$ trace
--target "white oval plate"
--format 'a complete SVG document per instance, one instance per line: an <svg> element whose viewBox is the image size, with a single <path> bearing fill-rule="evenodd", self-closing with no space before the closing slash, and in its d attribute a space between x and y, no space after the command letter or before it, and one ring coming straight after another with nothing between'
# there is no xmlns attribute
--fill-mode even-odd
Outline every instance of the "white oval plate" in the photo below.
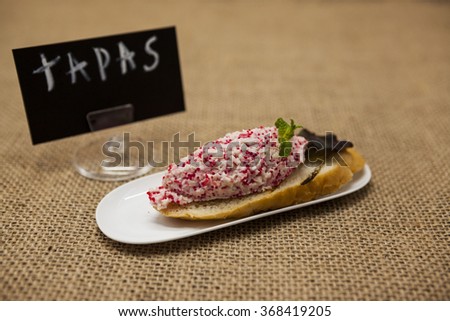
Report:
<svg viewBox="0 0 450 321"><path fill-rule="evenodd" d="M364 187L371 180L371 170L366 164L362 171L354 175L353 180L344 186L337 192L315 200L239 219L235 219L212 221L189 221L165 217L151 207L146 193L150 188L159 186L164 172L154 174L131 181L115 189L105 196L98 205L96 212L96 221L101 231L108 237L119 242L133 244L147 244L164 242L184 238L253 220L263 217L315 204L337 198L354 192Z"/></svg>

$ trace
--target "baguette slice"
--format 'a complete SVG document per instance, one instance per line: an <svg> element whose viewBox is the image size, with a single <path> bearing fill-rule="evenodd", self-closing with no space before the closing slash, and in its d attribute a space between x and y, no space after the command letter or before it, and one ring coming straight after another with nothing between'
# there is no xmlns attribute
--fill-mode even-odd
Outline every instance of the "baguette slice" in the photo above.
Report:
<svg viewBox="0 0 450 321"><path fill-rule="evenodd" d="M365 162L362 156L353 148L348 148L344 151L339 153L340 157L333 158L332 156L322 160L321 164L311 165L302 164L283 182L275 189L238 198L214 200L210 201L196 202L182 206L173 204L159 212L168 217L190 220L206 220L236 218L241 218L265 211L277 209L296 204L312 200L321 196L335 192L342 186L350 181L354 173L362 169ZM336 159L344 161L339 162Z"/></svg>

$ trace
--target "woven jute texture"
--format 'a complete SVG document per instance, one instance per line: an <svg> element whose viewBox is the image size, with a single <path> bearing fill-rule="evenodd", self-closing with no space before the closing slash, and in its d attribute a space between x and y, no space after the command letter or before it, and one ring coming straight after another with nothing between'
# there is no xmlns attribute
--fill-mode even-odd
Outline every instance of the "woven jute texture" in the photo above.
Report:
<svg viewBox="0 0 450 321"><path fill-rule="evenodd" d="M450 200L449 182L450 135L450 6L444 1L313 1L9 1L1 0L0 5L0 82L1 236L0 299L6 300L450 300L449 266ZM182 139L194 131L198 140L205 142L231 131L272 124L277 117L293 118L315 132L334 131L339 137L351 139L365 157L373 172L373 180L363 190L339 199L181 240L152 245L128 245L109 240L97 227L95 217L96 206L104 196L122 183L93 181L78 175L70 165L73 151L98 133L32 146L11 52L14 48L163 27L173 25L177 28L187 111L101 132L126 132L159 143L180 132Z"/></svg>

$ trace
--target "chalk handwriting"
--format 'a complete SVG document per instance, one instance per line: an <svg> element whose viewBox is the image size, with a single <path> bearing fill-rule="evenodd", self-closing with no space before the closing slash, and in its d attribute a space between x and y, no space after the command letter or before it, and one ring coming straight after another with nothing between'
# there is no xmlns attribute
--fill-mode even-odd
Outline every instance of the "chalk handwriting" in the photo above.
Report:
<svg viewBox="0 0 450 321"><path fill-rule="evenodd" d="M106 81L107 79L106 73L105 71L106 69L109 65L110 61L110 57L109 52L105 49L100 47L96 47L92 49L94 50L96 56L99 69L99 73L102 81Z"/></svg>
<svg viewBox="0 0 450 321"><path fill-rule="evenodd" d="M147 40L147 41L145 45L145 49L146 53L154 57L154 61L152 65L150 66L144 65L143 68L145 72L149 72L153 70L158 66L159 62L159 54L151 48L151 44L157 40L157 38L158 37L154 36Z"/></svg>
<svg viewBox="0 0 450 321"><path fill-rule="evenodd" d="M127 72L127 62L132 70L136 69L136 65L134 61L135 52L131 51L128 50L128 49L123 42L119 42L118 44L119 52L119 58L116 60L120 62L122 75L126 74Z"/></svg>
<svg viewBox="0 0 450 321"><path fill-rule="evenodd" d="M81 74L85 81L91 81L91 78L87 70L89 63L83 60L79 62L72 52L66 53L69 69L65 74L70 76L70 83L74 85L78 81L77 75ZM124 75L136 69L137 68L135 60L136 52L129 49L124 42L121 41L117 43L118 51L118 58L115 60L119 63L121 74ZM46 79L48 93L55 89L56 83L52 72L52 68L61 61L61 56L57 56L49 61L47 59L44 53L40 53L41 66L33 70L33 74L39 74L44 73ZM91 47L95 55L98 71L101 81L107 81L108 77L107 70L110 66L111 56L107 49L100 47ZM152 48L152 44L157 41L157 37L152 35L146 42L144 46L144 50L147 55L153 58L150 65L144 64L142 68L144 72L150 72L154 70L158 67L160 60L159 53Z"/></svg>
<svg viewBox="0 0 450 321"><path fill-rule="evenodd" d="M53 75L51 71L51 67L52 67L59 61L61 57L59 56L48 62L44 54L40 54L40 55L42 66L38 68L33 71L33 74L41 73L44 72L47 82L47 86L49 93L54 87L54 80Z"/></svg>
<svg viewBox="0 0 450 321"><path fill-rule="evenodd" d="M79 62L73 57L71 52L70 51L67 55L69 63L70 69L66 74L70 74L71 76L71 84L75 84L77 80L76 73L80 72L86 80L86 81L90 81L90 77L84 69L88 64L86 61Z"/></svg>

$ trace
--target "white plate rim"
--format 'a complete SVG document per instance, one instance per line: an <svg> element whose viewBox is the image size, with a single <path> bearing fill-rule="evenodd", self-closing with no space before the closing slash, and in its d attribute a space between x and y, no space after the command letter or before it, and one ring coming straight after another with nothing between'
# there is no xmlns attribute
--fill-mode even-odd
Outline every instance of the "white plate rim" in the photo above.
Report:
<svg viewBox="0 0 450 321"><path fill-rule="evenodd" d="M340 190L336 192L311 201L298 204L266 212L261 213L238 219L218 221L210 221L212 226L199 229L195 231L183 234L179 234L156 240L143 239L141 240L136 240L131 237L127 239L119 236L109 229L105 219L106 208L114 201L116 194L122 195L135 186L152 177L156 179L159 175L162 179L164 172L160 172L136 179L126 183L116 188L103 197L99 203L96 210L96 222L101 232L109 238L115 241L128 244L152 244L172 241L189 237L209 232L265 217L284 212L313 205L330 200L342 197L360 190L370 182L372 174L369 166L366 163L363 170L355 174L352 181L348 183ZM184 221L187 224L193 224L189 221ZM175 219L171 220L181 221L183 220ZM151 208L150 203L147 204ZM202 221L203 223L208 221Z"/></svg>

